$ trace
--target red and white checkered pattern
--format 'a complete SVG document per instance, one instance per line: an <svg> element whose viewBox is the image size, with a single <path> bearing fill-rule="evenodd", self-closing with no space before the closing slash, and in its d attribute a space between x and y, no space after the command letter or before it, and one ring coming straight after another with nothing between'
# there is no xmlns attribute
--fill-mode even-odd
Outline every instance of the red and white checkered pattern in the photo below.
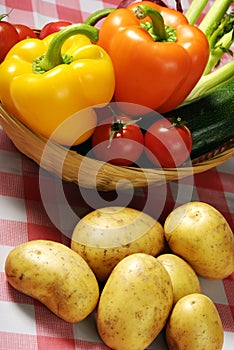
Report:
<svg viewBox="0 0 234 350"><path fill-rule="evenodd" d="M97 10L110 7L115 7L119 4L120 0L80 0L25 0L21 1L17 0L0 0L0 13L8 13L12 8L13 10L7 19L13 23L19 23L26 24L33 28L41 28L45 24L51 21L63 20L73 22L75 23L84 20L88 15ZM185 10L189 7L190 0L182 0L183 9ZM166 3L173 8L175 8L175 0L167 0ZM210 3L208 3L206 9L210 8Z"/></svg>
<svg viewBox="0 0 234 350"><path fill-rule="evenodd" d="M101 341L96 330L94 313L80 323L70 324L59 319L40 303L13 289L6 281L4 270L5 258L13 247L29 240L38 239L49 239L69 245L69 240L53 224L47 214L41 199L39 183L39 167L29 159L18 152L3 130L0 127L0 273L0 350L100 350L109 349ZM0 13L7 13L13 8L8 20L14 23L23 23L33 27L40 28L49 21L64 20L75 22L79 22L83 20L91 13L104 7L114 7L120 2L116 0L103 1L99 0L40 0L0 0ZM195 176L193 186L186 178L180 183L184 192L188 191L192 192L192 200L199 200L209 203L221 211L234 231L234 157L216 168L209 171ZM222 320L225 332L224 350L232 350L234 346L234 274L222 281L208 281L201 278L202 291L211 297L216 305ZM64 184L64 189L68 199L80 212L84 213L90 210L83 198L78 187L73 184ZM183 198L177 198L176 183L172 183L166 187L167 202L161 216L162 221L174 206L183 202ZM132 203L138 209L144 208L145 190L136 190ZM167 350L163 336L159 336L148 349ZM44 175L51 187L56 186L56 179L45 172ZM186 11L190 0L182 0L183 7ZM175 6L175 2L171 0L167 2L170 6ZM110 199L113 194L106 194Z"/></svg>

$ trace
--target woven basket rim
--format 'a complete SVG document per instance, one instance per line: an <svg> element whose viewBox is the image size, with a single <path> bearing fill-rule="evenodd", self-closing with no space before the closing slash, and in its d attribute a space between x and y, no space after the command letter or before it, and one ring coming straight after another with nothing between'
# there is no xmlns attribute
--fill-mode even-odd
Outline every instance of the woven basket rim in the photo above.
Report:
<svg viewBox="0 0 234 350"><path fill-rule="evenodd" d="M130 187L147 187L153 185L159 185L192 175L206 171L223 163L234 154L234 139L232 139L217 149L192 161L192 166L183 166L176 168L166 168L168 169L153 168L121 167L83 156L72 150L69 150L63 146L51 141L49 141L31 130L13 116L8 113L4 107L0 104L0 123L8 136L19 151L37 163L38 165L66 181L73 182L82 187L91 188L95 188L101 191L108 191L115 190L117 185L121 189L126 189ZM49 156L45 157L43 155L45 144ZM97 172L96 176L90 176L96 168Z"/></svg>

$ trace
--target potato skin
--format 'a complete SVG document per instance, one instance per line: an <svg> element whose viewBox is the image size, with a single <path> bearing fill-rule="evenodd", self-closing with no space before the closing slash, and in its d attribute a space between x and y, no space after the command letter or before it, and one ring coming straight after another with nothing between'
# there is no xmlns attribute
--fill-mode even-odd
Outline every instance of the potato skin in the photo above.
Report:
<svg viewBox="0 0 234 350"><path fill-rule="evenodd" d="M97 325L99 334L105 344L111 348L117 350L144 350L157 336L164 326L172 307L173 299L173 292L170 278L167 272L161 263L153 256L142 253L137 253L126 257L117 264L110 275L101 294L97 312Z"/></svg>
<svg viewBox="0 0 234 350"><path fill-rule="evenodd" d="M38 300L46 306L59 317L68 322L76 322L80 321L90 314L97 305L99 297L99 287L95 276L92 271L82 257L63 244L47 240L35 240L27 242L16 247L8 254L5 264L5 273L9 284L19 291L24 293Z"/></svg>
<svg viewBox="0 0 234 350"><path fill-rule="evenodd" d="M234 270L234 236L232 231L225 218L220 212L210 205L202 202L190 202L178 207L169 214L165 221L164 228L166 239L171 250L174 254L178 255L184 259L190 264L197 274L205 278L214 280L223 279L230 275Z"/></svg>
<svg viewBox="0 0 234 350"><path fill-rule="evenodd" d="M183 297L175 304L166 326L166 338L169 350L222 350L224 339L224 333L221 319L215 306L211 299L203 294L194 293Z"/></svg>
<svg viewBox="0 0 234 350"><path fill-rule="evenodd" d="M196 293L201 293L201 288L199 279L197 275L190 265L184 260L178 256L169 253L167 254L163 254L158 256L157 258L163 265L169 274L172 282L173 290L173 302L174 304L181 298L186 295Z"/></svg>
<svg viewBox="0 0 234 350"><path fill-rule="evenodd" d="M124 207L104 207L96 210L88 214L79 221L73 232L71 243L71 248L82 256L92 269L99 281L106 281L113 268L121 260L128 255L140 252L156 256L164 250L165 244L164 230L161 224L150 216L135 209ZM85 240L87 243L83 244Z"/></svg>

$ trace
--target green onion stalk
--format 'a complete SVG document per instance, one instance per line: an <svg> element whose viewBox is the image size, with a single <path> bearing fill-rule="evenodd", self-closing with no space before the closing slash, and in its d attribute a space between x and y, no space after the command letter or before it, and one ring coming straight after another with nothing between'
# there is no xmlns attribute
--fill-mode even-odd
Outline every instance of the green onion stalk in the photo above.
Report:
<svg viewBox="0 0 234 350"><path fill-rule="evenodd" d="M208 2L208 0L193 0L190 5L190 6L185 14L190 24L195 25L205 34L208 40L210 48L210 53L207 65L203 73L203 75L192 91L182 104L188 104L193 100L202 97L212 89L233 76L234 68L234 61L232 60L225 64L220 64L224 53L233 56L233 52L231 48L234 41L234 10L230 8L234 5L234 0L215 0L213 4L201 21L200 22L200 17Z"/></svg>

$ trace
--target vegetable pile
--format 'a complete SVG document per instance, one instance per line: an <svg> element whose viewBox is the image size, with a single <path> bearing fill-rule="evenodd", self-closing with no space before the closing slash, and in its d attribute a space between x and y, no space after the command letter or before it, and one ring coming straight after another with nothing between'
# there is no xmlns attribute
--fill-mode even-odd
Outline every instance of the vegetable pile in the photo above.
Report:
<svg viewBox="0 0 234 350"><path fill-rule="evenodd" d="M180 1L176 1L176 9L169 8L162 0L137 2L125 0L116 8L110 8L95 12L82 23L59 22L47 23L38 34L21 24L13 24L0 20L0 102L7 111L40 136L117 166L134 166L145 155L147 166L170 168L182 166L190 157L195 158L234 139L233 97L234 81L234 61L219 65L224 54L232 55L231 47L234 41L232 0L216 0L202 21L200 16L208 0L194 0L185 15ZM164 329L168 348L222 350L224 333L220 317L211 299L202 294L199 278L220 279L228 277L234 270L234 235L224 217L214 208L204 203L192 202L179 207L170 213L163 225L148 215L129 208L109 207L96 210L80 220L73 232L70 247L52 241L40 240L27 242L11 250L5 262L5 271L8 282L16 289L40 301L56 315L67 322L80 322L96 309L96 324L100 337L108 347L119 350L144 350ZM96 26L102 18L100 29Z"/></svg>
<svg viewBox="0 0 234 350"><path fill-rule="evenodd" d="M120 166L135 166L143 158L146 167L159 166L165 168L173 168L184 165L190 158L194 159L223 145L234 138L234 121L231 117L233 110L233 81L234 61L230 60L224 64L220 64L224 55L232 55L234 13L232 9L233 0L216 0L204 18L200 18L208 0L193 0L187 12L183 14L182 3L176 0L176 9L169 8L162 0L154 1L122 1L117 8L109 8L95 12L82 23L58 22L46 23L37 36L33 30L24 25L12 24L2 20L7 15L2 15L0 23L0 100L4 108L29 128L41 136L68 147L72 147L79 153ZM110 112L105 120L106 108Z"/></svg>
<svg viewBox="0 0 234 350"><path fill-rule="evenodd" d="M112 349L121 350L144 350L154 341L161 331L165 332L165 338L169 349L192 349L223 350L224 332L220 316L211 298L203 294L199 277L216 280L228 277L234 270L234 235L222 214L213 207L203 202L189 202L174 209L162 224L146 213L127 207L108 207L97 209L87 214L78 223L74 229L69 247L57 242L42 240L36 240L24 243L12 249L5 260L5 270L7 281L17 290L38 300L59 317L68 322L78 322L84 319L95 309L97 330L104 343Z"/></svg>

